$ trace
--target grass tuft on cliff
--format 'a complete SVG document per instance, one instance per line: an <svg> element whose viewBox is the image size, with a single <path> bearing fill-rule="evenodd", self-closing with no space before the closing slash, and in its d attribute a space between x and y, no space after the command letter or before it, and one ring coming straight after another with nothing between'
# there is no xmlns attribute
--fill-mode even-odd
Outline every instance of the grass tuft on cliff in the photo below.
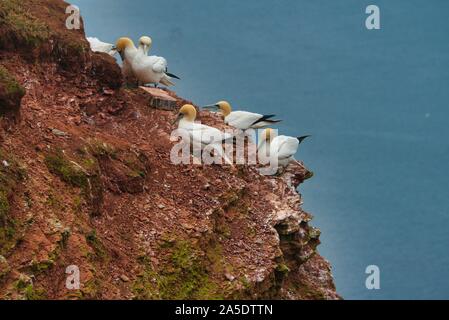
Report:
<svg viewBox="0 0 449 320"><path fill-rule="evenodd" d="M45 158L45 162L50 172L58 176L65 182L70 185L84 189L88 188L88 178L86 174L79 168L78 168L68 160L61 150L55 153L47 155Z"/></svg>
<svg viewBox="0 0 449 320"><path fill-rule="evenodd" d="M136 299L164 299L176 300L191 299L224 299L224 297L220 292L218 285L210 279L207 269L209 262L204 260L200 251L187 241L181 240L170 243L165 243L162 248L165 252L165 267L161 270L155 271L146 257L143 257L140 262L144 266L144 270L133 284L132 289Z"/></svg>
<svg viewBox="0 0 449 320"><path fill-rule="evenodd" d="M50 36L50 31L47 25L36 18L26 6L27 1L15 0L4 0L0 2L0 27L15 35L18 41L25 45L32 47L35 47L48 40ZM0 39L0 47L5 45Z"/></svg>
<svg viewBox="0 0 449 320"><path fill-rule="evenodd" d="M7 69L0 65L0 86L4 88L4 94L11 96L13 96L17 95L21 96L25 95L25 90L17 81L8 71Z"/></svg>
<svg viewBox="0 0 449 320"><path fill-rule="evenodd" d="M10 214L10 209L11 207L10 200L13 195L15 189L18 184L25 179L26 175L25 171L12 156L6 156L6 152L0 149L0 254L6 254L15 244L15 237L17 229L17 223Z"/></svg>

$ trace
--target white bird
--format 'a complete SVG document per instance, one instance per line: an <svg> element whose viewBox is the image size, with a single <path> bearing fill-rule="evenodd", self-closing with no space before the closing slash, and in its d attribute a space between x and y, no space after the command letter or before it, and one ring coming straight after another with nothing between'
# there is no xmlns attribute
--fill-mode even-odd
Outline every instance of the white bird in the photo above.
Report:
<svg viewBox="0 0 449 320"><path fill-rule="evenodd" d="M137 49L137 53L131 63L132 72L139 81L144 84L148 84L152 83L156 86L160 83L166 86L173 86L174 84L170 79L173 78L180 79L175 75L168 72L168 64L165 58L157 56L147 56L152 44L152 38L144 36L139 39L139 48Z"/></svg>
<svg viewBox="0 0 449 320"><path fill-rule="evenodd" d="M88 37L85 39L87 39L90 45L90 47L93 52L97 52L106 53L112 56L114 56L117 52L113 44L108 43L100 41L98 38L94 37Z"/></svg>
<svg viewBox="0 0 449 320"><path fill-rule="evenodd" d="M262 132L261 136L261 140L258 147L258 159L266 164L266 160L270 160L271 165L272 164L277 162L278 168L281 167L282 168L288 166L289 163L295 160L294 157L298 150L299 146L306 138L310 137L310 135L299 137L292 137L283 135L275 136L275 131L271 129L267 129Z"/></svg>
<svg viewBox="0 0 449 320"><path fill-rule="evenodd" d="M139 52L144 53L142 54L148 55L152 45L152 40L150 37L146 36L142 36L139 40L139 46L138 48Z"/></svg>
<svg viewBox="0 0 449 320"><path fill-rule="evenodd" d="M139 52L134 43L131 39L126 37L123 37L118 39L115 46L117 51L120 55L123 62L122 71L123 75L127 78L133 78L134 76L132 69L132 63Z"/></svg>
<svg viewBox="0 0 449 320"><path fill-rule="evenodd" d="M229 125L235 128L242 130L254 129L258 129L262 128L281 122L281 120L275 120L271 119L276 115L265 115L244 111L232 111L232 107L227 101L221 101L215 104L203 107L203 108L215 110L219 110L224 117L224 122Z"/></svg>
<svg viewBox="0 0 449 320"><path fill-rule="evenodd" d="M197 112L193 105L186 104L180 109L177 117L173 124L179 123L178 128L186 130L189 133L192 143L200 143L202 149L209 147L217 151L219 156L223 158L227 164L232 164L232 163L223 150L222 143L223 143L234 138L235 137L231 134L223 132L216 128L205 125L199 123L195 123Z"/></svg>

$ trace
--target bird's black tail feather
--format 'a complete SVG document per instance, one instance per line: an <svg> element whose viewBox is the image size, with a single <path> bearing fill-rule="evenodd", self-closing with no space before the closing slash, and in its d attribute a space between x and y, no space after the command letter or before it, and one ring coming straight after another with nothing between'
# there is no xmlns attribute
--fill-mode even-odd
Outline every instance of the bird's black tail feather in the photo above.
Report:
<svg viewBox="0 0 449 320"><path fill-rule="evenodd" d="M268 119L270 120L266 120L264 121L270 123L274 124L282 122L282 120L274 120Z"/></svg>
<svg viewBox="0 0 449 320"><path fill-rule="evenodd" d="M297 137L297 138L300 144L306 139L312 136L310 135L305 135L307 136Z"/></svg>
<svg viewBox="0 0 449 320"><path fill-rule="evenodd" d="M180 80L181 80L179 77L171 73L166 72L166 75L172 78L174 78Z"/></svg>
<svg viewBox="0 0 449 320"><path fill-rule="evenodd" d="M261 122L268 122L277 123L275 122L271 122L274 121L278 121L276 120L268 120L274 117L276 116L274 115L263 115L263 117L262 117L256 121L256 122L251 125L253 125L257 124Z"/></svg>

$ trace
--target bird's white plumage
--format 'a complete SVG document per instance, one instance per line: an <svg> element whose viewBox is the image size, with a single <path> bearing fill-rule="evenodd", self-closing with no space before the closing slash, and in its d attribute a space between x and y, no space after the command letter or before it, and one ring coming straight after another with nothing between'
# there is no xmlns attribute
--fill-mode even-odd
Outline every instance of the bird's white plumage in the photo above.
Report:
<svg viewBox="0 0 449 320"><path fill-rule="evenodd" d="M219 156L227 163L232 165L232 161L227 157L223 149L222 143L228 140L233 138L233 135L228 133L223 132L216 128L183 119L180 120L178 128L186 130L189 134L191 139L191 143L196 144L200 144L202 149L208 147L213 149L217 151Z"/></svg>
<svg viewBox="0 0 449 320"><path fill-rule="evenodd" d="M138 47L138 50L139 52L145 54L143 55L148 55L150 48L149 46L145 45L142 43L140 43Z"/></svg>
<svg viewBox="0 0 449 320"><path fill-rule="evenodd" d="M116 50L113 49L114 45L112 44L100 41L98 38L94 37L87 37L87 39L90 45L90 47L93 52L97 52L106 53L112 56L116 54Z"/></svg>
<svg viewBox="0 0 449 320"><path fill-rule="evenodd" d="M138 80L144 84L157 84L161 83L165 85L173 85L170 80L170 77L166 75L167 69L168 64L166 59L162 57L156 56L147 56L143 51L138 51L136 55L131 64L132 71Z"/></svg>
<svg viewBox="0 0 449 320"><path fill-rule="evenodd" d="M278 167L283 167L287 166L290 162L294 160L294 157L298 150L300 142L297 138L286 136L280 135L282 136L277 136L272 139L271 142L268 140L264 140L260 142L258 149L258 154L259 160L263 162L263 164L267 164L268 160L272 164L277 162Z"/></svg>
<svg viewBox="0 0 449 320"><path fill-rule="evenodd" d="M297 138L286 136L276 136L271 142L270 147L270 157L277 157L279 166L287 166L290 162L294 160L294 156L297 152L299 147L299 141Z"/></svg>
<svg viewBox="0 0 449 320"><path fill-rule="evenodd" d="M215 143L220 144L224 141L233 138L233 135L228 133L223 132L216 128L182 119L179 124L179 128L182 129L187 130L191 136L194 142L201 142L202 145L215 144Z"/></svg>
<svg viewBox="0 0 449 320"><path fill-rule="evenodd" d="M244 111L234 111L224 118L225 123L235 128L242 130L246 130L250 128L259 128L254 125L254 124L264 116L260 114Z"/></svg>
<svg viewBox="0 0 449 320"><path fill-rule="evenodd" d="M154 62L153 63L153 71L157 73L164 73L167 71L168 63L166 59L162 57L154 56L150 56L150 58L152 58Z"/></svg>
<svg viewBox="0 0 449 320"><path fill-rule="evenodd" d="M134 77L134 73L132 68L132 64L138 53L138 49L133 45L134 46L127 47L124 51L122 58L123 58L122 68L122 72L125 77L130 78Z"/></svg>

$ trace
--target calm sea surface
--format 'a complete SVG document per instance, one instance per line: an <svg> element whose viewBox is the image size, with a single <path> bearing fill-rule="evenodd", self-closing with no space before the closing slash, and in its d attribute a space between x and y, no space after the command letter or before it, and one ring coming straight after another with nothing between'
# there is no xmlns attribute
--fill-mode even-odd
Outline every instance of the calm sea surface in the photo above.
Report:
<svg viewBox="0 0 449 320"><path fill-rule="evenodd" d="M313 138L305 142L298 155L317 175L301 187L306 209L315 215L314 225L323 230L321 252L332 263L338 291L347 299L449 298L449 18L449 0L371 0L315 1L295 0L274 1L246 0L209 1L205 0L126 1L118 0L73 0L81 9L88 35L113 43L118 36L128 35L136 39L146 33L153 38L153 53L167 57L171 71L182 77L176 88L177 93L202 105L226 98L238 109L277 114L285 120L279 128L287 135L313 134ZM381 10L381 30L369 31L365 28L365 8L370 4L377 4ZM381 290L370 291L365 288L365 267L373 264L379 266L381 273Z"/></svg>

